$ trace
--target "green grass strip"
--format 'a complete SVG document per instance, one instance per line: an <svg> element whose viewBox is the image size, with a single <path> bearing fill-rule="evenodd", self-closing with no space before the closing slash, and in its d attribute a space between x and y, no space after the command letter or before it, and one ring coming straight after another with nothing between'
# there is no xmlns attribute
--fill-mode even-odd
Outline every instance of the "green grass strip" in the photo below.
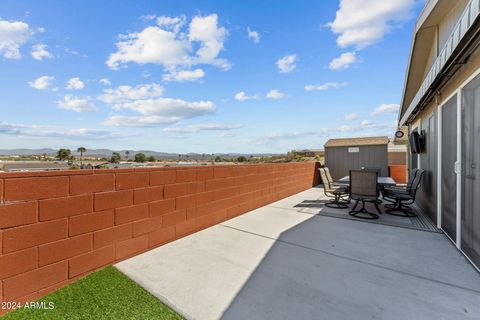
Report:
<svg viewBox="0 0 480 320"><path fill-rule="evenodd" d="M33 309L21 308L7 314L2 319L73 319L113 319L117 320L130 319L183 319L180 316L115 268L110 266L105 268L54 292L37 301L43 302L47 305L53 301L54 309Z"/></svg>

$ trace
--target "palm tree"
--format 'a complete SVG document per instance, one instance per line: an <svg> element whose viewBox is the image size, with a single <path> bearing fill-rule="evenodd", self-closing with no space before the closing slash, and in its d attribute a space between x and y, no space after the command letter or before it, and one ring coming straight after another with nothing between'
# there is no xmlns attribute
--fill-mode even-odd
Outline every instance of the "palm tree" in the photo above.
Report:
<svg viewBox="0 0 480 320"><path fill-rule="evenodd" d="M87 151L85 147L79 147L77 150L78 153L79 151L80 155L80 167L84 166L83 165L83 153L85 153Z"/></svg>
<svg viewBox="0 0 480 320"><path fill-rule="evenodd" d="M129 159L129 154L131 153L127 150L126 152L125 150L126 160L127 162Z"/></svg>

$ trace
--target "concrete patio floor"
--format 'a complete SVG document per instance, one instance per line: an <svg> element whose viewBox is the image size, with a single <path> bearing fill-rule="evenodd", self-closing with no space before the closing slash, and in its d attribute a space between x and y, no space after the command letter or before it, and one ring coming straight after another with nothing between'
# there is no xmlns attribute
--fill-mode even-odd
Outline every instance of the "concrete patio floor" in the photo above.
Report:
<svg viewBox="0 0 480 320"><path fill-rule="evenodd" d="M319 210L334 210L325 207L302 209L297 204L317 200L323 196L322 188L312 188L197 233L119 263L115 266L158 298L188 319L422 319L480 319L480 275L455 248L443 234L387 225L368 223L320 215Z"/></svg>

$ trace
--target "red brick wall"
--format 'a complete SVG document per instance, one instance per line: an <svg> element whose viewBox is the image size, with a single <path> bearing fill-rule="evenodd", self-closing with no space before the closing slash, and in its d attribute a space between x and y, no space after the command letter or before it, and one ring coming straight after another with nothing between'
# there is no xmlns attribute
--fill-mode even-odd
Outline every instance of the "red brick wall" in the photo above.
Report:
<svg viewBox="0 0 480 320"><path fill-rule="evenodd" d="M389 168L389 173L391 178L397 183L406 183L407 181L407 169L406 165L390 165Z"/></svg>
<svg viewBox="0 0 480 320"><path fill-rule="evenodd" d="M38 298L101 267L140 253L195 232L306 189L318 183L316 163L290 163L286 164L270 164L223 166L202 166L194 167L103 170L86 170L26 173L0 173L0 301L26 301Z"/></svg>

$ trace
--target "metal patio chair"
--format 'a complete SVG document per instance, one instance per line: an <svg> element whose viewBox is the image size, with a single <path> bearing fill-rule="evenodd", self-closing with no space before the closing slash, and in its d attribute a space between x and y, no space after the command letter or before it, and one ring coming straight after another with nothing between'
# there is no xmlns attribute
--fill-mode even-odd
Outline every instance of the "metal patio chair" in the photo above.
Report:
<svg viewBox="0 0 480 320"><path fill-rule="evenodd" d="M348 191L348 186L343 185L334 185L328 178L325 168L319 168L320 173L323 185L324 193L328 197L335 198L325 204L325 206L332 208L339 208L344 209L348 207L349 200L343 199L348 196L349 192Z"/></svg>
<svg viewBox="0 0 480 320"><path fill-rule="evenodd" d="M408 193L412 187L412 185L415 180L415 178L420 169L413 169L412 174L412 179L409 180L406 185L402 186L387 186L383 188L383 190L394 191ZM395 203L395 201L389 199L385 199L386 201Z"/></svg>
<svg viewBox="0 0 480 320"><path fill-rule="evenodd" d="M387 209L385 210L388 214L405 217L414 217L418 215L412 210L414 209L410 206L414 203L416 198L416 194L418 190L423 176L425 171L421 169L417 169L414 178L410 187L405 188L405 190L391 189L384 189L383 195L384 199L388 200L393 203L385 205Z"/></svg>
<svg viewBox="0 0 480 320"><path fill-rule="evenodd" d="M335 186L345 186L345 183L341 184L343 183L338 183L334 181L331 175L330 171L328 167L323 167L323 168L325 171L328 181Z"/></svg>
<svg viewBox="0 0 480 320"><path fill-rule="evenodd" d="M378 219L380 215L368 211L365 207L365 202L373 203L378 213L382 214L378 206L378 198L379 194L378 183L378 172L365 170L350 170L350 198L356 201L355 205L349 213L351 216L364 219ZM360 201L362 202L362 206L358 211L356 209Z"/></svg>
<svg viewBox="0 0 480 320"><path fill-rule="evenodd" d="M378 172L377 173L379 178L381 175L381 168L379 167L371 167L367 166L365 167L361 167L361 170L372 171ZM378 187L380 194L383 190L383 186L378 186ZM377 201L378 204L381 204L383 202L382 199L379 198Z"/></svg>
<svg viewBox="0 0 480 320"><path fill-rule="evenodd" d="M361 167L361 170L372 171L373 171L377 172L378 176L381 176L381 168L379 167L374 167L364 166L366 167Z"/></svg>

